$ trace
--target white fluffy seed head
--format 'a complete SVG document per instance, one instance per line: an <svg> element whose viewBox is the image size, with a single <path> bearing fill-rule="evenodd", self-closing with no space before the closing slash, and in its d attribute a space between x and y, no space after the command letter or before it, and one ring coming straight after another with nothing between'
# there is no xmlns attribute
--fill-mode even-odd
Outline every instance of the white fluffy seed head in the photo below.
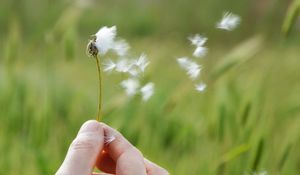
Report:
<svg viewBox="0 0 300 175"><path fill-rule="evenodd" d="M150 97L154 94L154 83L150 82L151 83L148 83L140 89L142 96L143 101L148 101Z"/></svg>
<svg viewBox="0 0 300 175"><path fill-rule="evenodd" d="M95 35L96 39L95 40L95 46L96 46L98 50L100 55L105 55L109 50L114 48L115 42L114 40L116 36L117 32L116 26L109 27L105 26L100 29L99 30Z"/></svg>
<svg viewBox="0 0 300 175"><path fill-rule="evenodd" d="M216 24L216 27L223 30L231 31L235 29L240 23L241 22L241 18L239 16L229 12L225 12L222 19Z"/></svg>

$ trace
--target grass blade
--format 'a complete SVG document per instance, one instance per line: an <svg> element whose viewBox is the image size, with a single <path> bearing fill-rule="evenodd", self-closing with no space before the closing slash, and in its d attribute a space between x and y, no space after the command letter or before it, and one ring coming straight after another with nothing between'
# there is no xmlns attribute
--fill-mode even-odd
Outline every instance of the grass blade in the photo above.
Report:
<svg viewBox="0 0 300 175"><path fill-rule="evenodd" d="M286 37L288 36L292 28L295 24L295 23L300 11L300 0L294 0L290 5L288 9L287 14L284 20L282 27L282 31Z"/></svg>
<svg viewBox="0 0 300 175"><path fill-rule="evenodd" d="M212 77L214 80L217 79L229 71L234 67L246 61L254 56L260 51L262 47L263 41L262 37L258 36L256 36L249 39L235 47L234 49L217 64L215 68L212 72Z"/></svg>

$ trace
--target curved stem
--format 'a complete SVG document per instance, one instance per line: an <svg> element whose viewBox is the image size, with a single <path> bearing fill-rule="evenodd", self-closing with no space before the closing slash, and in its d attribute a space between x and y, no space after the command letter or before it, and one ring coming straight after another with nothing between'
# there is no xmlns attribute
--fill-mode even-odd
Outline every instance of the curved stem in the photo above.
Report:
<svg viewBox="0 0 300 175"><path fill-rule="evenodd" d="M95 56L96 61L97 65L98 74L99 86L99 95L98 104L98 108L97 121L100 121L101 117L102 109L102 79L101 68L99 58L98 56Z"/></svg>

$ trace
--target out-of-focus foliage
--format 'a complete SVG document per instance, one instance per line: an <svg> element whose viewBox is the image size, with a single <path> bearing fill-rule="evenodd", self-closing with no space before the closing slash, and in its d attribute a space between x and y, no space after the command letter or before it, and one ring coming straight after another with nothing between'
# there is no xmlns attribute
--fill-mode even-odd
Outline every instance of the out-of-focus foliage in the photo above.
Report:
<svg viewBox="0 0 300 175"><path fill-rule="evenodd" d="M285 35L287 35L291 32L290 31L296 22L298 16L300 11L300 1L298 0L294 0L294 1L290 6L286 17L284 23L282 27L282 29Z"/></svg>
<svg viewBox="0 0 300 175"><path fill-rule="evenodd" d="M156 93L146 104L138 97L128 99L118 84L124 78L114 74L104 75L104 114L103 121L116 128L144 153L146 157L169 170L173 174L216 174L220 175L245 174L265 170L270 174L284 174L295 175L299 174L300 151L300 94L299 23L293 10L287 11L292 1L250 0L185 0L130 0L90 1L92 5L82 4L89 1L53 0L1 0L0 6L0 174L44 175L53 174L62 162L69 145L83 122L90 119L95 119L97 108L97 78L95 62L84 54L88 39L103 25L117 25L119 34L131 43L133 53L146 52L151 63L143 78L153 81L156 85ZM202 75L208 86L206 92L202 94L195 91L193 85L176 63L176 57L191 56L193 49L186 37L196 33L203 34L209 38L207 45L209 49L208 56L200 61L204 67ZM222 31L215 28L216 23L227 9L242 17L242 25L232 32ZM283 39L281 28L285 18L284 30L289 32L289 37Z"/></svg>

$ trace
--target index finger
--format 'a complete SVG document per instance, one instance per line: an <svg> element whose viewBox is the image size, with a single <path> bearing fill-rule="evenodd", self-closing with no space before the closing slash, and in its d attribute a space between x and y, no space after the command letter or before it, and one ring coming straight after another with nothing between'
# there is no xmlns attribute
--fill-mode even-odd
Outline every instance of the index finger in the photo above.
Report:
<svg viewBox="0 0 300 175"><path fill-rule="evenodd" d="M106 146L107 153L108 152L111 157L116 163L116 174L119 175L147 175L143 156L140 151L136 148L125 138L119 132L105 124L102 123L103 128L105 137L115 138Z"/></svg>

